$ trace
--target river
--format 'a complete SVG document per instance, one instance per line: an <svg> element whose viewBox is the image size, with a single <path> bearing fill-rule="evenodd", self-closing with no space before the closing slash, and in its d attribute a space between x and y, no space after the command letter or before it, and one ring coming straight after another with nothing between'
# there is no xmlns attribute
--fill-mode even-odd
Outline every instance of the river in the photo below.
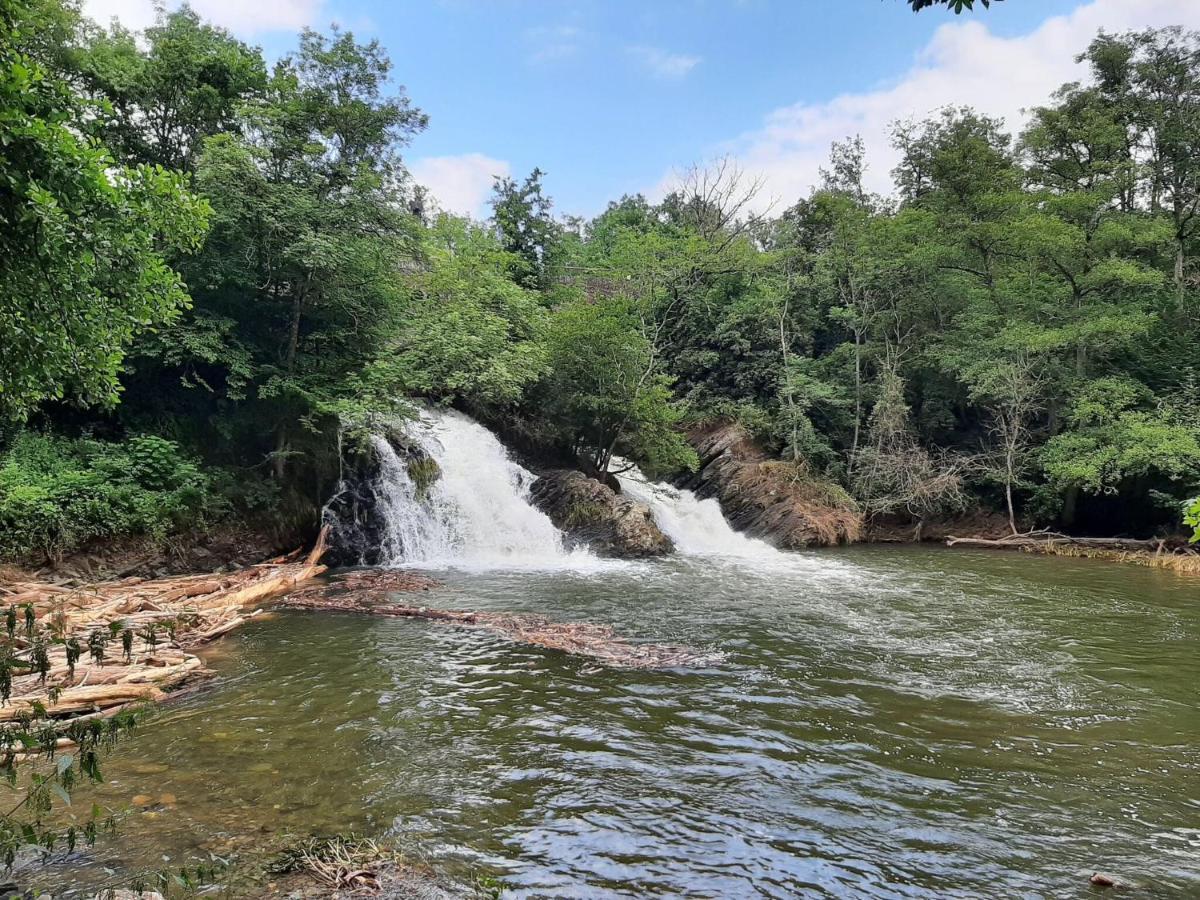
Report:
<svg viewBox="0 0 1200 900"><path fill-rule="evenodd" d="M1200 896L1200 600L1195 581L1171 573L1095 561L922 547L864 547L786 554L726 537L655 562L602 561L565 550L542 567L487 564L424 566L445 584L420 600L432 606L535 612L561 620L609 623L635 639L683 643L723 655L704 670L625 671L433 622L294 612L252 624L216 646L210 663L220 676L210 689L165 710L106 763L107 784L80 794L121 809L145 794L118 832L46 876L79 887L135 870L245 851L286 832L347 831L398 837L412 852L453 873L489 872L503 877L513 897L1084 897L1092 871L1112 872L1147 898ZM675 497L676 528L690 528L713 512Z"/></svg>

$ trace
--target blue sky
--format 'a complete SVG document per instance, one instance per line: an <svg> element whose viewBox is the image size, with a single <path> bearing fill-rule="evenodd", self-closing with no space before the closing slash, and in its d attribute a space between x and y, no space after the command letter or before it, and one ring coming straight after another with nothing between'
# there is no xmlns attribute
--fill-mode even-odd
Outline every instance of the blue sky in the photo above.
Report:
<svg viewBox="0 0 1200 900"><path fill-rule="evenodd" d="M1071 59L1100 27L1119 29L1174 23L1200 27L1200 0L1008 0L962 17L936 8L915 16L902 0L665 0L638 3L630 0L451 0L385 3L356 0L279 0L254 6L243 0L194 0L196 10L276 54L290 48L296 27L338 21L358 35L378 38L394 59L396 79L430 116L430 126L406 152L415 177L428 184L446 207L463 212L481 212L492 174L521 175L540 165L559 212L592 215L625 192L662 193L678 168L728 153L767 185L764 195L785 206L810 186L831 140L862 132L867 143L874 187L887 190L891 159L886 133L891 119L926 114L947 103L971 103L1019 124L1021 108L1044 101L1055 86L1077 74ZM148 18L148 0L87 0L85 7L96 17L118 16L136 28Z"/></svg>

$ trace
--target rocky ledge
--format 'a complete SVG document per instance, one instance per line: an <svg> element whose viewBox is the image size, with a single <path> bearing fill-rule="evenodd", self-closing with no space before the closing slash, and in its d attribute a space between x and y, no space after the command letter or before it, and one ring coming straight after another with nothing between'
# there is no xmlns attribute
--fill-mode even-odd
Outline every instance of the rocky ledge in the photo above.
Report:
<svg viewBox="0 0 1200 900"><path fill-rule="evenodd" d="M696 472L683 477L678 485L692 490L701 498L716 497L726 517L734 528L788 550L860 541L863 529L863 517L854 500L835 484L816 478L794 463L772 459L756 445L741 426L731 423L720 423L691 431L687 436L699 455L700 465Z"/></svg>
<svg viewBox="0 0 1200 900"><path fill-rule="evenodd" d="M660 556L674 551L673 543L657 526L648 507L619 494L609 486L576 470L551 470L541 475L532 485L530 497L533 504L547 514L556 527L565 533L572 544L586 546L596 553L604 556L634 558Z"/></svg>

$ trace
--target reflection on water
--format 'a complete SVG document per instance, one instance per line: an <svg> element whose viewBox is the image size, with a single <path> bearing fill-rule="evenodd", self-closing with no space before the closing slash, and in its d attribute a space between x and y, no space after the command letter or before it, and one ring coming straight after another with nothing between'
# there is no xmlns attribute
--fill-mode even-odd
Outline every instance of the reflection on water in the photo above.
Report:
<svg viewBox="0 0 1200 900"><path fill-rule="evenodd" d="M482 867L503 874L517 897L1086 896L1088 874L1103 869L1143 886L1142 896L1200 895L1200 605L1196 583L1170 574L1097 562L925 549L862 548L740 563L681 558L583 573L441 573L448 586L422 599L432 605L536 612L567 620L608 622L629 636L723 651L726 660L710 671L601 671L584 661L429 622L295 613L251 626L217 646L212 664L223 676L215 689L166 713L109 761L102 801L127 805L135 794L150 811L133 814L118 836L52 874L56 882L84 883L118 871L243 850L285 832L356 830L402 836L410 847L452 869Z"/></svg>

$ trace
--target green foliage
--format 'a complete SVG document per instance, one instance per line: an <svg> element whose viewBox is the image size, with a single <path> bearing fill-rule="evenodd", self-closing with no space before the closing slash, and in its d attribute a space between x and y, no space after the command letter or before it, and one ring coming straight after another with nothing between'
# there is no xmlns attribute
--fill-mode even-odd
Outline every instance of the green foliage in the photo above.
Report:
<svg viewBox="0 0 1200 900"><path fill-rule="evenodd" d="M206 229L207 204L188 190L183 177L155 166L125 164L82 135L93 112L37 55L45 52L34 36L45 24L47 5L19 2L0 19L0 329L0 417L22 418L41 400L69 397L90 403L113 404L119 395L118 372L125 350L136 334L174 320L188 299L178 274L169 266L168 255L196 250Z"/></svg>
<svg viewBox="0 0 1200 900"><path fill-rule="evenodd" d="M496 177L492 201L493 216L492 220L504 250L508 253L508 272L513 281L526 288L547 287L547 278L560 237L560 228L550 215L551 201L544 193L541 180L545 173L536 168L520 185L511 177Z"/></svg>
<svg viewBox="0 0 1200 900"><path fill-rule="evenodd" d="M1200 480L1200 436L1168 408L1149 407L1150 396L1144 387L1124 378L1104 378L1085 385L1068 415L1073 430L1052 437L1042 450L1042 463L1051 482L1061 488L1078 487L1090 493L1116 492L1127 480L1152 476L1185 486Z"/></svg>
<svg viewBox="0 0 1200 900"><path fill-rule="evenodd" d="M1184 503L1184 513L1183 520L1184 524L1192 528L1193 532L1191 539L1192 543L1200 542L1200 498L1194 498Z"/></svg>
<svg viewBox="0 0 1200 900"><path fill-rule="evenodd" d="M90 95L105 102L111 112L96 123L94 131L103 142L123 158L174 169L191 170L205 137L238 128L237 111L251 97L262 93L266 83L266 71L261 52L234 39L227 31L202 22L192 9L186 6L168 13L160 6L156 23L138 36L115 24L106 31L91 26L85 31L82 47L73 55L71 65Z"/></svg>
<svg viewBox="0 0 1200 900"><path fill-rule="evenodd" d="M523 396L524 390L546 370L545 352L541 342L545 316L536 294L510 281L514 257L486 229L459 218L441 214L426 233L422 250L426 265L409 280L409 314L399 331L391 364L407 391L417 394L462 401L476 408L513 404Z"/></svg>
<svg viewBox="0 0 1200 900"><path fill-rule="evenodd" d="M45 861L55 852L73 853L79 845L92 846L101 833L115 830L116 820L94 804L84 816L72 816L70 825L61 824L62 816L56 800L69 807L72 792L79 783L102 781L100 757L136 726L136 714L126 709L111 717L58 724L49 718L39 702L34 704L32 712L18 718L13 726L0 730L0 780L16 800L0 818L0 865L10 871L18 859L33 855ZM69 752L58 751L58 739L67 738L76 744ZM8 654L0 664L0 671L7 677L14 659Z"/></svg>
<svg viewBox="0 0 1200 900"><path fill-rule="evenodd" d="M676 430L682 414L672 402L669 378L660 371L653 339L643 331L645 324L636 303L614 300L606 302L577 302L557 310L550 323L547 339L549 373L539 387L539 411L552 426L559 441L587 459L596 471L605 473L614 455L625 456L645 466L650 473L696 467L696 455Z"/></svg>
<svg viewBox="0 0 1200 900"><path fill-rule="evenodd" d="M215 496L210 478L172 442L150 435L135 436L120 445L89 439L72 440L27 431L0 460L0 554L17 558L38 552L54 556L74 549L92 538L142 534L160 539L171 533L201 526L224 512L223 500Z"/></svg>

